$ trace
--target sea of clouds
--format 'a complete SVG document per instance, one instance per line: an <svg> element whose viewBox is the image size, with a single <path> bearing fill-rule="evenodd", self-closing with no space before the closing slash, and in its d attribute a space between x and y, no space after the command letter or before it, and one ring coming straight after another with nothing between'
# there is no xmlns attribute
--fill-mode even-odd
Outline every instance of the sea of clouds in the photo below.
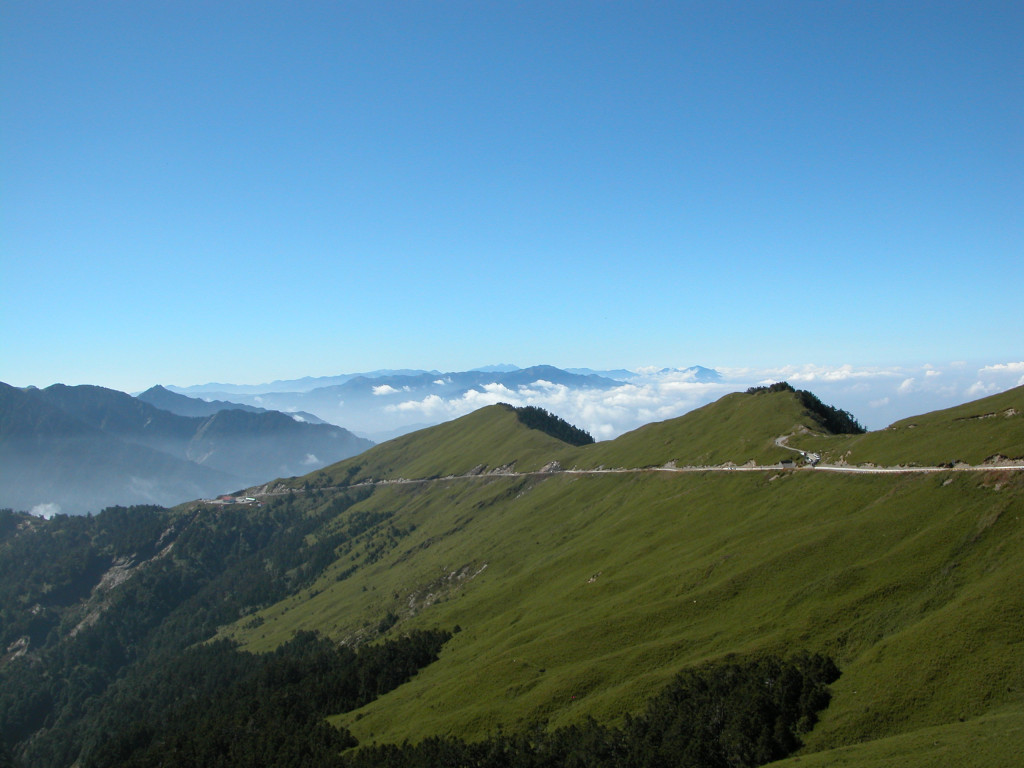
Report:
<svg viewBox="0 0 1024 768"><path fill-rule="evenodd" d="M516 406L539 406L590 432L598 440L609 440L644 424L673 418L714 401L728 393L785 380L796 388L809 390L826 403L851 412L867 429L881 429L896 420L973 400L1024 384L1024 361L982 365L957 362L941 365L875 367L802 365L773 368L716 368L722 378L714 382L698 381L694 371L654 369L641 369L619 386L607 390L577 389L541 380L514 389L494 382L451 399L433 394L387 405L386 409L393 418L414 423L437 423L462 416L487 405L503 402Z"/></svg>

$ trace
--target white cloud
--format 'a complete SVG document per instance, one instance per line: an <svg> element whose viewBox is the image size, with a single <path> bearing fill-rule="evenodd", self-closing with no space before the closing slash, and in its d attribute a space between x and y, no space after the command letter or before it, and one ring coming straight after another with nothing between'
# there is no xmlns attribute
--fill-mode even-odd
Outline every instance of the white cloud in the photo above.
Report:
<svg viewBox="0 0 1024 768"><path fill-rule="evenodd" d="M494 382L483 385L484 394L504 397L514 397L514 392L503 384ZM469 390L465 396L474 397L477 390Z"/></svg>
<svg viewBox="0 0 1024 768"><path fill-rule="evenodd" d="M879 429L899 419L954 405L1013 386L1017 378L1024 378L1024 362L988 365L979 370L950 364L919 366L790 365L771 368L717 368L723 379L715 382L695 382L691 372L652 367L638 370L636 377L609 389L576 389L542 379L515 388L492 382L452 397L426 393L381 406L377 412L390 430L408 424L437 423L459 417L482 407L503 401L514 406L539 406L590 432L598 440L610 439L650 422L673 418L711 402L728 393L786 380L796 388L810 390L825 402L850 412L871 429Z"/></svg>
<svg viewBox="0 0 1024 768"><path fill-rule="evenodd" d="M294 414L290 414L294 421L302 423L306 423L306 419L301 416L302 415Z"/></svg>
<svg viewBox="0 0 1024 768"><path fill-rule="evenodd" d="M979 369L979 374L982 375L997 373L1024 374L1024 361L1001 364L997 364L985 366Z"/></svg>
<svg viewBox="0 0 1024 768"><path fill-rule="evenodd" d="M549 381L539 379L531 384L530 386L544 390L552 390L557 389L560 387L565 388L564 385L557 385Z"/></svg>
<svg viewBox="0 0 1024 768"><path fill-rule="evenodd" d="M383 384L378 386L374 386L371 393L375 396L380 396L398 393L400 390L397 389L387 384Z"/></svg>
<svg viewBox="0 0 1024 768"><path fill-rule="evenodd" d="M430 420L444 420L464 415L484 406L502 402L518 407L529 405L545 408L570 422L587 430L598 439L608 439L649 422L672 418L709 402L733 389L729 384L705 383L656 377L637 383L629 383L608 390L572 389L564 385L541 380L513 389L498 383L492 383L468 391L458 397L446 399L434 394L388 406L384 410L394 413L415 414L419 418Z"/></svg>
<svg viewBox="0 0 1024 768"><path fill-rule="evenodd" d="M818 381L831 382L839 382L851 380L890 378L901 376L902 372L897 369L889 368L855 368L851 365L848 364L836 367L807 365L796 368L794 372L782 377L792 382L814 382Z"/></svg>
<svg viewBox="0 0 1024 768"><path fill-rule="evenodd" d="M59 504L55 503L44 503L33 506L28 513L35 516L49 519L61 512L61 508Z"/></svg>
<svg viewBox="0 0 1024 768"><path fill-rule="evenodd" d="M1000 391L1015 386L1024 386L1024 361L999 364L987 365L978 370L979 379L988 379L992 385L989 391Z"/></svg>
<svg viewBox="0 0 1024 768"><path fill-rule="evenodd" d="M317 465L322 463L315 455L311 453L307 453L306 457L302 462L303 465Z"/></svg>
<svg viewBox="0 0 1024 768"><path fill-rule="evenodd" d="M1001 380L1005 384L1013 383L1009 386L1020 386L1024 385L1024 361L1011 363L986 366L979 370L979 376L991 376Z"/></svg>
<svg viewBox="0 0 1024 768"><path fill-rule="evenodd" d="M393 405L386 406L385 410L389 412L419 412L427 416L434 417L447 411L446 402L443 398L435 394L427 395L422 401L407 401Z"/></svg>
<svg viewBox="0 0 1024 768"><path fill-rule="evenodd" d="M999 386L990 382L975 381L966 391L967 395L973 398L982 397L995 392L999 390Z"/></svg>

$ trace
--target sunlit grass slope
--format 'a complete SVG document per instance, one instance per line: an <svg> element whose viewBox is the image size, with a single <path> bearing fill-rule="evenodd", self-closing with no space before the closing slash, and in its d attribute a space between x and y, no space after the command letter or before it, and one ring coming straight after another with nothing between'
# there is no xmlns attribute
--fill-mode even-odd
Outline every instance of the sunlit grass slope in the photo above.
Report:
<svg viewBox="0 0 1024 768"><path fill-rule="evenodd" d="M362 742L414 740L441 733L480 738L500 725L512 730L539 722L562 726L588 715L609 723L635 711L680 668L729 655L806 650L830 653L843 670L830 707L806 743L809 764L885 765L889 755L914 754L931 740L933 765L945 754L1002 755L975 765L997 765L1019 745L1024 689L1024 476L1011 472L884 476L805 472L496 476L454 477L479 465L530 468L561 456L566 464L601 448L612 452L595 463L630 466L773 459L774 437L805 424L789 393L728 396L717 404L736 430L757 427L750 453L737 435L693 414L608 444L574 449L517 423L512 413L496 407L388 444L328 470L338 480L362 476L440 477L429 483L363 488L366 498L332 518L329 526L353 531L352 541L314 587L239 622L227 631L256 650L273 648L300 629L317 629L349 643L422 627L461 628L436 662L404 686L359 711L338 717ZM295 496L296 509L330 509L337 492L313 489ZM922 452L923 427L902 431L902 453ZM983 430L966 433L964 451L989 455ZM720 449L705 435L712 430L725 445ZM706 441L686 454L690 441Z"/></svg>
<svg viewBox="0 0 1024 768"><path fill-rule="evenodd" d="M1017 388L962 405L898 421L885 429L861 435L830 436L825 438L806 436L792 439L791 446L820 451L827 461L843 460L851 464L873 463L879 465L939 465L961 461L971 464L979 464L995 456L1017 459L1024 458L1024 387Z"/></svg>
<svg viewBox="0 0 1024 768"><path fill-rule="evenodd" d="M358 456L331 466L310 478L318 484L356 483L368 479L421 478L461 475L474 471L489 471L508 466L518 471L534 471L572 446L537 430L526 427L518 419L512 409L502 405L484 407L464 417L382 443Z"/></svg>
<svg viewBox="0 0 1024 768"><path fill-rule="evenodd" d="M1019 702L1024 688L1021 618L1024 614L1024 545L1021 534L1022 482L1001 476L849 477L816 474L742 475L542 478L464 481L382 489L348 513L390 514L308 592L268 610L238 635L259 649L274 646L300 628L321 629L340 639L371 637L390 612L400 619L390 633L416 626L463 627L438 662L406 686L345 721L362 740L392 741L449 732L480 737L501 723L514 727L543 718L560 725L589 713L605 721L641 708L643 701L681 667L727 654L805 648L833 653L843 668L834 703L810 741L817 748L848 744L981 715L994 706ZM338 582L352 565L361 567Z"/></svg>
<svg viewBox="0 0 1024 768"><path fill-rule="evenodd" d="M759 464L771 464L793 456L793 452L777 447L775 438L805 429L819 429L793 392L760 392L755 394L739 393L730 394L713 403L674 419L645 425L614 440L586 446L573 455L573 463L582 468L605 467L637 467L660 466L672 461L681 466L706 466L731 462L738 465L753 461Z"/></svg>
<svg viewBox="0 0 1024 768"><path fill-rule="evenodd" d="M1013 708L962 722L927 728L896 736L846 747L795 757L772 764L774 768L892 768L896 766L911 766L918 768L1006 768L1019 765L1024 754L1024 708Z"/></svg>

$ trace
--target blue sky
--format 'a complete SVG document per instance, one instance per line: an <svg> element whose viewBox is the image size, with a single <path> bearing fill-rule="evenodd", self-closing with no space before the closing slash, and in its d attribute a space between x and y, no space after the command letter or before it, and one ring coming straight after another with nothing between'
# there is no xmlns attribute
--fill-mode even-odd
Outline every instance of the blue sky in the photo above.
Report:
<svg viewBox="0 0 1024 768"><path fill-rule="evenodd" d="M135 392L156 383L249 382L399 367L458 370L499 362L601 368L653 366L919 368L971 361L972 369L1024 361L1024 5L1019 2L347 2L5 2L0 9L0 380L19 386L92 383Z"/></svg>

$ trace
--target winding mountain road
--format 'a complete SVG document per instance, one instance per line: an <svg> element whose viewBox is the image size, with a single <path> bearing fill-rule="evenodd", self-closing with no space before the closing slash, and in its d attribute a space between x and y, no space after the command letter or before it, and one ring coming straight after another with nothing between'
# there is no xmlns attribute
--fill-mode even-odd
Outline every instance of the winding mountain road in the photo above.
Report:
<svg viewBox="0 0 1024 768"><path fill-rule="evenodd" d="M422 478L399 478L380 480L370 479L351 484L335 486L317 486L309 491L339 490L394 485L407 485L456 480L475 480L502 477L517 477L571 475L602 475L658 472L673 473L744 472L786 471L791 472L829 472L867 474L913 474L958 472L1024 471L1024 460L1013 463L945 466L900 466L888 467L821 464L819 455L790 447L786 443L790 434L775 439L776 446L801 454L807 463L799 466L779 464L761 465L752 464L738 465L728 464L704 466L699 465L679 467L667 465L655 467L582 469L563 469L556 462L539 470L523 472L502 469L489 472L474 472L458 475ZM258 489L250 489L246 496L254 499L305 492L304 488L282 488L279 484L272 489L269 485Z"/></svg>

